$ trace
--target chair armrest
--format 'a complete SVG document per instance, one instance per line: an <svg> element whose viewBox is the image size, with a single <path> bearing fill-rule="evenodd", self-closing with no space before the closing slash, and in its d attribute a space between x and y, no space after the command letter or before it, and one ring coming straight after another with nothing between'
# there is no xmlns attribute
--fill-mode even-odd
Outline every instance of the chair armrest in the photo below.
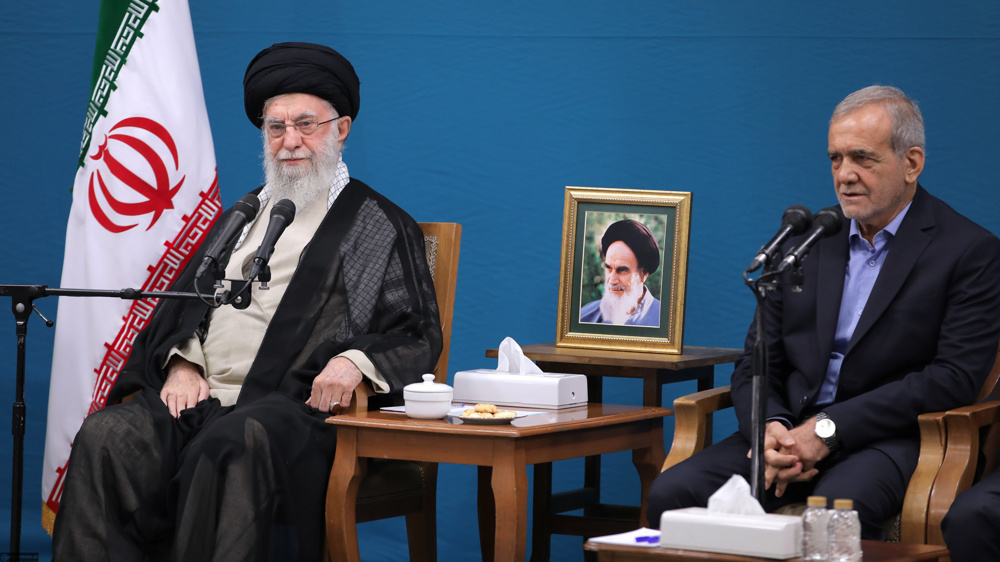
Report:
<svg viewBox="0 0 1000 562"><path fill-rule="evenodd" d="M1000 422L1000 401L989 401L948 411L944 417L947 441L940 469L929 498L927 529L927 543L944 545L943 535L941 534L940 523L957 495L971 486L979 456L980 434L981 428Z"/></svg>
<svg viewBox="0 0 1000 562"><path fill-rule="evenodd" d="M351 414L356 414L359 412L364 412L368 410L368 399L375 394L367 382L363 381L355 388L350 406L341 411L342 413Z"/></svg>
<svg viewBox="0 0 1000 562"><path fill-rule="evenodd" d="M900 517L900 543L924 544L926 540L929 500L945 453L946 435L945 412L934 412L920 415L918 419L921 438L920 451L917 465L908 485Z"/></svg>
<svg viewBox="0 0 1000 562"><path fill-rule="evenodd" d="M673 403L675 426L673 442L669 453L664 463L662 470L666 470L705 448L709 437L707 433L707 416L717 411L731 407L732 403L729 385L699 392L678 398Z"/></svg>

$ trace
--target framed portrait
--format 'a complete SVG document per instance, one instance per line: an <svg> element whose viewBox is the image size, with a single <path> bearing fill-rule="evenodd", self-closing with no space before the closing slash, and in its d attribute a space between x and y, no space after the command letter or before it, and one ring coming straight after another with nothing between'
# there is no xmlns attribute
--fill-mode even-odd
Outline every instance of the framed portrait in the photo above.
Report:
<svg viewBox="0 0 1000 562"><path fill-rule="evenodd" d="M659 191L566 186L565 198L556 345L566 347L682 354L684 309L692 196L690 192Z"/></svg>

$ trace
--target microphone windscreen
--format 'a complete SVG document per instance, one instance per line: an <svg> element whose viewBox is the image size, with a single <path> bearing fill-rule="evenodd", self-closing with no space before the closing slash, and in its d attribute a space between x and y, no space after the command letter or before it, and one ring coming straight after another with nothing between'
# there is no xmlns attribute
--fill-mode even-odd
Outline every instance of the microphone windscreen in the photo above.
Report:
<svg viewBox="0 0 1000 562"><path fill-rule="evenodd" d="M830 236L839 232L842 226L845 217L839 206L833 206L822 209L815 214L814 221L815 225L822 228L826 236Z"/></svg>
<svg viewBox="0 0 1000 562"><path fill-rule="evenodd" d="M809 229L813 221L813 214L808 208L802 205L792 205L785 210L782 219L783 224L791 227L790 235L796 235L804 232Z"/></svg>
<svg viewBox="0 0 1000 562"><path fill-rule="evenodd" d="M283 218L287 223L291 223L294 218L296 210L295 204L290 199L282 199L275 203L274 207L272 208L271 215L273 217L277 216Z"/></svg>
<svg viewBox="0 0 1000 562"><path fill-rule="evenodd" d="M234 211L242 214L247 217L247 222L252 221L258 213L260 208L260 200L256 195L251 193L246 195L236 202L233 207Z"/></svg>

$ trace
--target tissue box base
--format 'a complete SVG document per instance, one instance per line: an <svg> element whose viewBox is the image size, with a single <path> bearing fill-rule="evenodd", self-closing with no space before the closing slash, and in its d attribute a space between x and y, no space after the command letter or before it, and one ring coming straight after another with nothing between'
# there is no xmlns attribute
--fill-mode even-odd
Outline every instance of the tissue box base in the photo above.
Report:
<svg viewBox="0 0 1000 562"><path fill-rule="evenodd" d="M557 409L583 405L588 403L587 384L585 375L552 373L534 374L520 374L504 373L489 368L456 372L454 379L454 400L459 402L474 403L482 402L514 407L543 408Z"/></svg>
<svg viewBox="0 0 1000 562"><path fill-rule="evenodd" d="M660 523L660 546L664 547L780 559L801 557L802 535L801 517L775 514L747 515L711 512L704 508L685 508L662 512Z"/></svg>

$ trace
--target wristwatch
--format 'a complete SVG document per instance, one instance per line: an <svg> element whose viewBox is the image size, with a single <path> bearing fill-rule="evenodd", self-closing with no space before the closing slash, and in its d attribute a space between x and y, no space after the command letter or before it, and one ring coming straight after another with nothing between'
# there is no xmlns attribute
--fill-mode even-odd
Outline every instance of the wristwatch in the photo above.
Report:
<svg viewBox="0 0 1000 562"><path fill-rule="evenodd" d="M836 424L826 413L821 411L816 416L815 433L828 447L832 454L839 446L839 441L836 432Z"/></svg>

